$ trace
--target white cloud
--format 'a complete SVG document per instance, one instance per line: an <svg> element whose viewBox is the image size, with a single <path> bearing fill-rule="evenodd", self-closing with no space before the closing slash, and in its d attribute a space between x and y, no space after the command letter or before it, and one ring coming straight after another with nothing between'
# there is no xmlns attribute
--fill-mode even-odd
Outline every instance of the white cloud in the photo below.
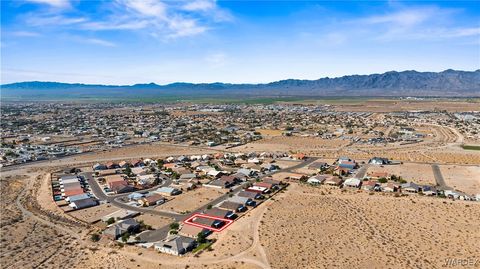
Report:
<svg viewBox="0 0 480 269"><path fill-rule="evenodd" d="M150 16L152 17L161 18L165 18L166 16L166 5L162 2L155 0L122 0L118 2L126 6L126 8L132 10L140 15Z"/></svg>
<svg viewBox="0 0 480 269"><path fill-rule="evenodd" d="M225 53L221 52L216 52L218 53L213 53L208 55L205 57L205 61L211 66L217 68L215 67L220 67L224 66L227 62L227 56Z"/></svg>
<svg viewBox="0 0 480 269"><path fill-rule="evenodd" d="M361 20L361 22L368 24L388 24L388 23L396 25L405 26L412 26L417 25L431 18L435 13L435 9L429 8L422 8L420 9L414 9L402 10L387 14L383 15L372 16Z"/></svg>
<svg viewBox="0 0 480 269"><path fill-rule="evenodd" d="M55 8L70 8L71 6L69 0L26 0L29 2L48 5Z"/></svg>
<svg viewBox="0 0 480 269"><path fill-rule="evenodd" d="M199 25L196 20L192 19L184 18L180 16L175 17L170 19L166 22L171 33L166 36L169 38L173 38L191 36L203 33L209 28Z"/></svg>
<svg viewBox="0 0 480 269"><path fill-rule="evenodd" d="M87 21L89 19L82 17L69 17L61 15L41 14L43 15L37 16L34 15L30 13L26 16L26 21L28 25L35 26L62 26L82 23Z"/></svg>
<svg viewBox="0 0 480 269"><path fill-rule="evenodd" d="M41 36L41 34L36 32L24 31L13 31L15 32L11 32L11 35L19 37L36 37Z"/></svg>
<svg viewBox="0 0 480 269"><path fill-rule="evenodd" d="M456 15L462 12L461 10L448 8L442 8L435 6L417 6L415 7L400 7L393 11L384 14L371 16L355 20L349 25L355 30L365 32L369 32L373 39L382 41L405 40L436 40L450 38L467 37L479 35L479 28L466 27L462 28L455 27Z"/></svg>
<svg viewBox="0 0 480 269"><path fill-rule="evenodd" d="M216 8L215 2L214 1L204 0L198 0L190 2L189 2L181 8L185 9L183 10L194 11L206 11L211 10Z"/></svg>
<svg viewBox="0 0 480 269"><path fill-rule="evenodd" d="M67 13L59 9L53 9L41 12L33 12L22 15L25 22L30 26L45 26L54 27L58 29L68 29L70 28L87 31L122 30L134 30L138 31L143 30L143 32L163 40L169 40L184 37L199 35L211 29L213 24L225 21L230 21L232 17L229 12L221 8L212 0L179 1L155 0L116 0L105 2L104 7L110 10L99 18L90 17L84 13L80 16L74 14L75 10L71 10ZM69 0L29 0L38 3L48 4L53 7L65 7L70 6Z"/></svg>
<svg viewBox="0 0 480 269"><path fill-rule="evenodd" d="M83 29L94 30L138 30L143 29L149 32L151 36L165 40L202 34L211 28L210 24L215 22L224 21L231 17L229 13L218 7L214 1L201 0L185 3L154 0L115 0L114 5L113 14L103 21L89 22L82 25Z"/></svg>
<svg viewBox="0 0 480 269"><path fill-rule="evenodd" d="M112 42L101 39L93 38L82 39L86 43L97 45L108 47L114 47L117 45L113 43Z"/></svg>

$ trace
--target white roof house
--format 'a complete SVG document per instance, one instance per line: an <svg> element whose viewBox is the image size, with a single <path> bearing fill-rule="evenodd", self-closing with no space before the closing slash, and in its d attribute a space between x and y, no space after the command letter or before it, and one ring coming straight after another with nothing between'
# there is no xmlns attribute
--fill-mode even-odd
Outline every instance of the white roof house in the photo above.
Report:
<svg viewBox="0 0 480 269"><path fill-rule="evenodd" d="M106 222L111 218L113 218L115 220L120 220L133 217L139 214L139 212L129 210L121 209L119 210L114 212L106 215L101 218L102 221Z"/></svg>
<svg viewBox="0 0 480 269"><path fill-rule="evenodd" d="M349 178L344 181L344 186L353 187L359 187L361 183L361 180L356 178Z"/></svg>
<svg viewBox="0 0 480 269"><path fill-rule="evenodd" d="M159 243L154 244L154 247L157 251L173 255L183 255L194 247L196 241L192 238L183 236L177 236L169 240L168 238L163 241Z"/></svg>
<svg viewBox="0 0 480 269"><path fill-rule="evenodd" d="M312 184L320 184L324 182L326 178L326 176L321 175L318 175L310 177L307 181L307 183Z"/></svg>

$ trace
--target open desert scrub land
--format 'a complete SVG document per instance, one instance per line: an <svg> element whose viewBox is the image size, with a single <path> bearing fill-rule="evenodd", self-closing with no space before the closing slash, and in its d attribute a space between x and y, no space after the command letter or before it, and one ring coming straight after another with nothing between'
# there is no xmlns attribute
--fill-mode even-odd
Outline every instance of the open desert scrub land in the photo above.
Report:
<svg viewBox="0 0 480 269"><path fill-rule="evenodd" d="M446 258L470 258L479 259L478 244L480 237L480 205L473 203L455 202L425 197L394 197L390 195L359 193L352 191L342 192L336 189L318 188L299 185L291 185L283 197L274 202L264 216L260 228L260 240L265 249L272 268L432 268L443 267Z"/></svg>
<svg viewBox="0 0 480 269"><path fill-rule="evenodd" d="M205 187L201 187L193 190L188 191L184 194L170 198L170 200L165 203L155 207L156 210L177 212L178 213L191 212L196 209L200 205L205 204L212 201L220 196L225 193L218 189Z"/></svg>
<svg viewBox="0 0 480 269"><path fill-rule="evenodd" d="M427 110L445 110L451 112L455 112L474 111L478 110L479 103L479 99L465 100L446 100L448 99L440 100L436 99L424 100L410 100L388 99L379 99L377 100L368 100L355 102L335 103L331 103L336 111L352 111L381 112L404 111Z"/></svg>
<svg viewBox="0 0 480 269"><path fill-rule="evenodd" d="M248 144L240 147L236 147L235 150L242 151L281 151L304 152L312 152L323 150L334 150L345 146L349 144L349 141L345 140L337 139L325 139L310 137L294 137L276 136L274 137L270 137L257 141Z"/></svg>
<svg viewBox="0 0 480 269"><path fill-rule="evenodd" d="M404 179L408 181L412 181L418 184L426 184L435 185L435 179L432 168L430 164L406 163L397 165L375 166L370 166L367 171L367 175L370 175L371 173L386 172L389 176L393 175L400 176Z"/></svg>
<svg viewBox="0 0 480 269"><path fill-rule="evenodd" d="M470 166L448 165L441 165L440 169L445 180L447 185L464 192L469 193L480 193L480 166Z"/></svg>

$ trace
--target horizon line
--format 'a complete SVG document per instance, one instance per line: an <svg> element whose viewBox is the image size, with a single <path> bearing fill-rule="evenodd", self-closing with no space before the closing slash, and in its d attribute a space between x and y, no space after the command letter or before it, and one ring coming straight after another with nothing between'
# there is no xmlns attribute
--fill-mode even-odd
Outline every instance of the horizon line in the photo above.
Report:
<svg viewBox="0 0 480 269"><path fill-rule="evenodd" d="M315 79L304 79L288 78L274 81L266 82L259 82L255 83L251 82L234 83L230 82L222 82L218 81L212 82L188 82L180 81L172 82L164 84L159 84L155 82L137 83L120 85L122 84L110 84L92 83L72 82L50 81L41 81L37 80L25 81L20 81L2 84L0 86L6 86L15 84L26 83L48 83L71 84L73 85L78 84L90 86L122 87L130 87L138 85L145 85L168 86L174 84L193 84L197 85L204 84L225 84L230 85L255 84L253 85L269 84L278 82L291 80L306 81L313 81L323 79L335 79L354 76L361 76L380 75L390 73L416 72L419 73L443 73L448 71L463 72L480 72L480 69L472 70L458 70L449 68L442 71L434 72L436 71L418 71L413 69L398 71L394 70L386 71L382 73L358 74L352 74L332 77L326 76Z"/></svg>

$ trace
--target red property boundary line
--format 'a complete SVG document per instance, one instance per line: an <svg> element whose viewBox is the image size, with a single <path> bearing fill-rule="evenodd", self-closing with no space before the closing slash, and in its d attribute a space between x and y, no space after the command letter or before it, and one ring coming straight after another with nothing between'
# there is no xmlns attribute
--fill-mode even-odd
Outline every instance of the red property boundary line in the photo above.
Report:
<svg viewBox="0 0 480 269"><path fill-rule="evenodd" d="M222 231L232 224L234 221L229 219L221 218L204 214L201 214L197 213L182 222L185 224L203 228L211 230L215 232L220 232ZM226 222L226 224L220 228L216 228L196 223L192 222L194 221L192 220L196 218L203 218L216 220L220 220Z"/></svg>

